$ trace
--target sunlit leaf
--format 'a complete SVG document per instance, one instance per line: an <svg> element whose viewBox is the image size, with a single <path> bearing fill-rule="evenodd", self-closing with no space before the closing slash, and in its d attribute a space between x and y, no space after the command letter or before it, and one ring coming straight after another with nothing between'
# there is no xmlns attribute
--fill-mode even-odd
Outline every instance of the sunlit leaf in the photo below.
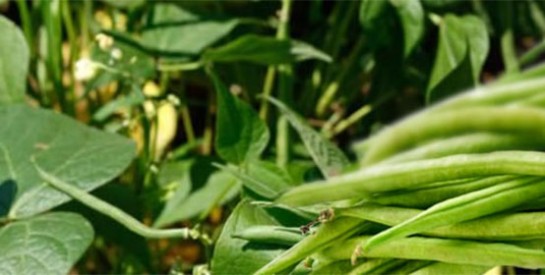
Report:
<svg viewBox="0 0 545 275"><path fill-rule="evenodd" d="M424 30L424 12L420 2L420 0L390 0L390 2L395 8L397 14L400 20L404 35L404 56L408 56L415 46L419 41L423 34Z"/></svg>
<svg viewBox="0 0 545 275"><path fill-rule="evenodd" d="M442 98L462 89L472 86L478 83L481 70L488 53L489 45L488 36L485 24L478 17L471 15L460 17L454 15L448 14L442 20L439 27L439 44L434 64L427 89L426 97L428 102ZM450 76L457 71L457 77ZM467 57L466 66L462 67Z"/></svg>

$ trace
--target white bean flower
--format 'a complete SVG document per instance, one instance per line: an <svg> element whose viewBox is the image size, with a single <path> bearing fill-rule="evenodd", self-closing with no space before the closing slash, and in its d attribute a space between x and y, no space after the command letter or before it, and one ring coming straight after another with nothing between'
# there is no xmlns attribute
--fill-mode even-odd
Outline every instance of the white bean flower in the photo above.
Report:
<svg viewBox="0 0 545 275"><path fill-rule="evenodd" d="M75 63L74 74L76 80L81 81L86 81L91 79L95 76L97 72L99 67L97 63L88 58L81 58Z"/></svg>

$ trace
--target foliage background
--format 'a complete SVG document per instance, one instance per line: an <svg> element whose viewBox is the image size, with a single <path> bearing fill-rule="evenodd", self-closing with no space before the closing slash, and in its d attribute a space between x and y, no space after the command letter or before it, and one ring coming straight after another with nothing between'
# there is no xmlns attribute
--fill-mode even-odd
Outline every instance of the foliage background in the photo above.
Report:
<svg viewBox="0 0 545 275"><path fill-rule="evenodd" d="M544 3L540 1L440 1L426 0L398 1L289 1L27 1L17 0L0 3L1 13L22 30L29 52L17 57L6 45L14 45L14 40L2 41L1 57L4 65L27 68L24 61L28 59L28 73L23 82L16 82L18 76L3 75L14 82L0 85L1 91L26 90L25 96L10 97L62 113L90 126L131 138L136 144L135 158L128 169L92 194L118 207L147 224L160 227L196 227L211 240L148 240L129 231L110 219L73 201L53 209L80 213L93 224L96 234L91 245L72 270L78 273L127 273L187 271L203 265L220 270L232 264L227 256L213 258L215 254L227 255L241 245L218 240L223 229L255 222L299 226L306 223L284 213L274 214L253 210L244 202L238 207L239 224L225 222L241 198L269 199L291 186L341 172L348 162L342 154L322 143L323 136L336 144L352 160L356 157L350 146L386 124L455 92L502 77L516 77L520 70L538 63L545 48L542 38L545 33ZM302 139L289 126L279 109L258 95L268 95L278 99L297 113L290 120L299 133L306 132ZM267 248L266 253L241 264L241 271L253 271L278 251ZM217 168L212 162L239 168L266 185L241 180L227 170ZM119 156L120 152L110 151L104 153ZM91 69L87 77L82 70Z"/></svg>

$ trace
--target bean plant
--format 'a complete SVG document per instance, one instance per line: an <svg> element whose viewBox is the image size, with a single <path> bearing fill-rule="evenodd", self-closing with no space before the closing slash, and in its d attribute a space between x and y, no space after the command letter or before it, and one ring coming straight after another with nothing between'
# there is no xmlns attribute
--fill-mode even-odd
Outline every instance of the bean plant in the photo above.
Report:
<svg viewBox="0 0 545 275"><path fill-rule="evenodd" d="M545 4L540 1L363 0L345 1L248 1L46 0L36 1L0 1L0 274L134 273L203 274L427 274L542 273L545 266L545 152L544 38L545 30Z"/></svg>

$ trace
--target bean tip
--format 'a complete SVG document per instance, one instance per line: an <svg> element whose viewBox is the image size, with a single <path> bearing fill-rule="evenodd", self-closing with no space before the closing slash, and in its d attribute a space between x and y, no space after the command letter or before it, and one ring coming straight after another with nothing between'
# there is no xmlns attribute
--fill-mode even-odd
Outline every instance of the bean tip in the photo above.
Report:
<svg viewBox="0 0 545 275"><path fill-rule="evenodd" d="M351 256L351 263L353 266L357 264L357 259L361 256L363 255L363 249L361 245L357 245L353 252Z"/></svg>

